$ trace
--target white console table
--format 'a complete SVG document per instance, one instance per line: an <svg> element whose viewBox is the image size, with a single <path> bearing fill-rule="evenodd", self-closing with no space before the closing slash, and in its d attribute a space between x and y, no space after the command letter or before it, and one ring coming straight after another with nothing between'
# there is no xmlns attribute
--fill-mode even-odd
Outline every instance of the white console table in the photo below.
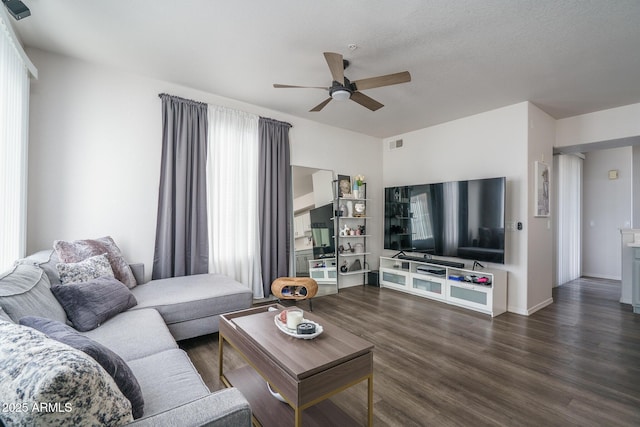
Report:
<svg viewBox="0 0 640 427"><path fill-rule="evenodd" d="M380 257L380 282L381 286L440 301L488 314L494 317L505 312L507 308L507 272L503 270L488 269L476 270L463 269L433 264L426 262L386 257Z"/></svg>

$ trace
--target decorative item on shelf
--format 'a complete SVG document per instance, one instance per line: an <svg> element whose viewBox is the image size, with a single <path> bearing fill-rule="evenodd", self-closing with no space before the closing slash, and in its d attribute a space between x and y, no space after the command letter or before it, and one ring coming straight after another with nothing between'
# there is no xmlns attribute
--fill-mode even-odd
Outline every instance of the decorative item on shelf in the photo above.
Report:
<svg viewBox="0 0 640 427"><path fill-rule="evenodd" d="M359 232L360 230L360 235L364 235L366 234L365 229L365 225L359 225L358 228Z"/></svg>
<svg viewBox="0 0 640 427"><path fill-rule="evenodd" d="M354 246L354 253L359 254L364 252L364 245L361 243L356 243Z"/></svg>
<svg viewBox="0 0 640 427"><path fill-rule="evenodd" d="M339 235L343 237L346 236L348 236L350 232L350 229L348 225L346 224L344 224L341 228L339 232Z"/></svg>
<svg viewBox="0 0 640 427"><path fill-rule="evenodd" d="M362 265L360 261L360 259L356 259L351 265L348 269L349 272L358 271L362 269Z"/></svg>
<svg viewBox="0 0 640 427"><path fill-rule="evenodd" d="M346 259L341 266L340 269L341 272L345 273L350 270L349 269L347 263Z"/></svg>
<svg viewBox="0 0 640 427"><path fill-rule="evenodd" d="M344 245L339 245L338 249L338 253L341 254L345 251Z"/></svg>
<svg viewBox="0 0 640 427"><path fill-rule="evenodd" d="M354 177L353 190L353 197L356 199L365 198L363 185L365 179L364 175L359 174Z"/></svg>
<svg viewBox="0 0 640 427"><path fill-rule="evenodd" d="M341 198L350 198L352 197L351 190L351 181L349 176L342 175L338 175L338 197Z"/></svg>
<svg viewBox="0 0 640 427"><path fill-rule="evenodd" d="M347 242L348 248L349 249L345 249L349 252L352 253L354 252L354 248L352 247L350 242Z"/></svg>
<svg viewBox="0 0 640 427"><path fill-rule="evenodd" d="M364 202L360 201L359 202L355 202L353 209L353 215L351 216L358 217L364 217L366 214L366 206Z"/></svg>
<svg viewBox="0 0 640 427"><path fill-rule="evenodd" d="M349 216L349 212L348 207L346 203L342 203L339 207L339 211L338 209L339 214L338 216L344 217Z"/></svg>

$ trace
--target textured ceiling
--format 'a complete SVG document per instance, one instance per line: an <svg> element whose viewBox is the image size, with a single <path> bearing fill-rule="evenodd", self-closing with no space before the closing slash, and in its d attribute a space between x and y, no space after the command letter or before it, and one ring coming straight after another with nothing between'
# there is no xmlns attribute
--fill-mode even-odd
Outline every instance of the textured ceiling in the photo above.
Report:
<svg viewBox="0 0 640 427"><path fill-rule="evenodd" d="M172 82L301 117L378 137L387 137L523 101L532 101L555 119L640 102L640 1L636 0L370 0L348 1L252 0L217 1L203 0L131 0L126 2L98 0L25 0L33 15L13 25L25 45L62 54ZM332 102L319 114L307 111L328 96L319 89L273 89L272 83L329 87L332 79L323 57L324 50L341 53L352 62L345 75L353 80L407 70L413 75L410 83L362 91L386 106L374 113L353 102ZM359 47L352 51L347 47L352 42Z"/></svg>

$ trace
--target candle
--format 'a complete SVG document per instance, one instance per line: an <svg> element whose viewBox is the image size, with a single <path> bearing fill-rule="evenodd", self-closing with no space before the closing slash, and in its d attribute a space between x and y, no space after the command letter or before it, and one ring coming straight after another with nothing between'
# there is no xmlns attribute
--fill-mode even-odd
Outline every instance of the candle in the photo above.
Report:
<svg viewBox="0 0 640 427"><path fill-rule="evenodd" d="M302 323L303 319L303 314L302 310L296 310L288 310L287 313L287 328L295 330L297 328L298 324Z"/></svg>

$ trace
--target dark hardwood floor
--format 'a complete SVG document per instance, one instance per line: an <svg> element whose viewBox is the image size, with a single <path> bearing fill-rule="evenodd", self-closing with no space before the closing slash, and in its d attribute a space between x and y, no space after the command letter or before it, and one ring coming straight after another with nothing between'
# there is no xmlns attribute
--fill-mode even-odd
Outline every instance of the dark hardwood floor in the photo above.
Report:
<svg viewBox="0 0 640 427"><path fill-rule="evenodd" d="M640 315L633 315L630 305L619 304L620 282L583 278L553 289L553 304L528 317L507 313L492 319L486 315L394 291L366 286L341 290L339 294L315 299L313 305L314 313L374 343L374 415L377 426L640 426ZM218 336L212 335L181 342L211 390L222 388L218 376ZM366 383L361 383L331 399L366 424ZM225 357L225 367L243 364L239 357ZM309 306L301 301L300 305L304 310Z"/></svg>

